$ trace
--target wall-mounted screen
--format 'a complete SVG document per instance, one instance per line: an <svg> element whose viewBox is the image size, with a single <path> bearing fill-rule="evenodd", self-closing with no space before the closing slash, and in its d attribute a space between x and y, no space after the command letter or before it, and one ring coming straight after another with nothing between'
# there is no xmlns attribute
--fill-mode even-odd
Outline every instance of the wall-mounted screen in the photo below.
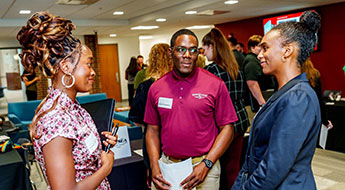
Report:
<svg viewBox="0 0 345 190"><path fill-rule="evenodd" d="M265 34L271 30L274 26L280 23L285 22L292 21L299 22L299 19L303 12L298 12L300 13L296 13L285 15L275 17L267 18L263 20L264 30L264 34Z"/></svg>
<svg viewBox="0 0 345 190"><path fill-rule="evenodd" d="M301 12L297 13L289 14L273 17L263 19L263 24L264 32L265 36L267 32L268 32L276 25L283 22L287 22L292 21L299 22L300 17L303 13L304 12ZM317 43L315 47L314 51L318 50L319 48L318 49L319 44ZM319 35L318 36L319 38Z"/></svg>

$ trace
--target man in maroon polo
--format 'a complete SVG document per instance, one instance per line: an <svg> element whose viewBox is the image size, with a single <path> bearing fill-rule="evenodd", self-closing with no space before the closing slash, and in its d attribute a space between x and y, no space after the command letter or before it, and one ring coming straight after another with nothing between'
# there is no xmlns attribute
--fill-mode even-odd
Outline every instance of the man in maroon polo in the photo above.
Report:
<svg viewBox="0 0 345 190"><path fill-rule="evenodd" d="M198 55L198 41L196 36L191 30L183 29L178 31L172 36L170 53L174 62L174 66L173 70L155 82L150 88L148 95L144 121L148 123L148 127L146 137L146 143L151 164L153 185L158 189L169 189L170 183L163 178L159 167L158 160L168 164L182 161L188 158L192 158L193 172L180 183L186 189L191 189L195 187L198 189L218 189L219 185L220 167L218 159L226 149L232 140L234 131L232 123L238 120L228 92L224 82L207 71L199 68L195 66ZM162 145L162 154L160 151L160 145Z"/></svg>

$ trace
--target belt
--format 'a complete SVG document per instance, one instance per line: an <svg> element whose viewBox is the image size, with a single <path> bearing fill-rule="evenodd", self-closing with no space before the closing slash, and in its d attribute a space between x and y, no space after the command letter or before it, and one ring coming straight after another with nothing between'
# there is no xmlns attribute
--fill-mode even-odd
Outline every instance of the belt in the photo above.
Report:
<svg viewBox="0 0 345 190"><path fill-rule="evenodd" d="M194 157L192 157L192 164L198 163L202 161L206 156L206 153L205 155ZM167 158L168 159L171 161L177 163L185 160L187 159L180 159L174 158L165 154L166 153L163 153Z"/></svg>

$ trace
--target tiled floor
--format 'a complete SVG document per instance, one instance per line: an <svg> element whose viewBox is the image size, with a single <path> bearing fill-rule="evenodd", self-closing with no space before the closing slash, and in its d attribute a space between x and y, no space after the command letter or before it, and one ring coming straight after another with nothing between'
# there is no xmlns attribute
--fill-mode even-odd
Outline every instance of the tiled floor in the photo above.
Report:
<svg viewBox="0 0 345 190"><path fill-rule="evenodd" d="M337 152L319 149L316 149L316 151L312 164L314 174L317 184L318 190L344 190L345 188L345 154Z"/></svg>
<svg viewBox="0 0 345 190"><path fill-rule="evenodd" d="M317 149L312 163L312 166L318 190L345 190L345 176L344 178L345 170L345 154L337 152L327 150ZM47 189L47 186L44 180L45 179L41 179L37 171L37 167L32 166L31 178L36 185L38 190L43 190Z"/></svg>

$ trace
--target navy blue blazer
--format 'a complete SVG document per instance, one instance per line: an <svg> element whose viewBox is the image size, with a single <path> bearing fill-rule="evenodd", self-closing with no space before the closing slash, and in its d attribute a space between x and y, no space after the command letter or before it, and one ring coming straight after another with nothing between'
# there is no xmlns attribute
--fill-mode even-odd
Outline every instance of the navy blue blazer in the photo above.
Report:
<svg viewBox="0 0 345 190"><path fill-rule="evenodd" d="M284 190L312 190L317 189L311 167L312 158L314 154L319 131L321 125L320 106L316 95L314 91L310 86L305 74L304 73L291 80L278 91L273 94L272 96L256 115L253 122L245 161L232 189L235 190L271 190L275 189Z"/></svg>

